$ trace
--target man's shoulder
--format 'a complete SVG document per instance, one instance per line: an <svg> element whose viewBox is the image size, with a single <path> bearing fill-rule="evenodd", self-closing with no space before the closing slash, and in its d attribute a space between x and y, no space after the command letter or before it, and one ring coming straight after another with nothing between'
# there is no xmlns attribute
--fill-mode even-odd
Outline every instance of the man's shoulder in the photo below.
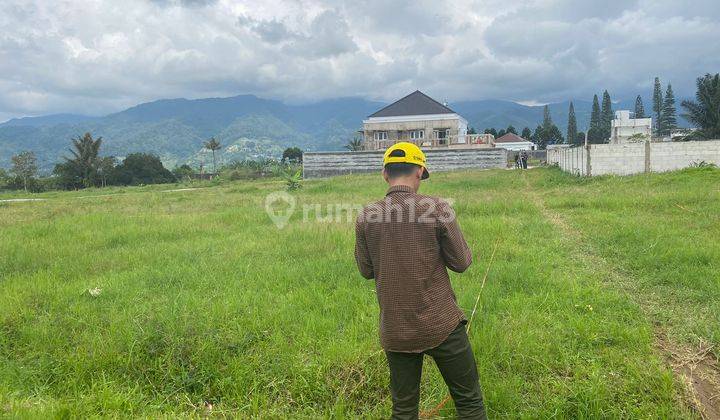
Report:
<svg viewBox="0 0 720 420"><path fill-rule="evenodd" d="M408 200L411 201L429 203L447 203L447 200L440 197L433 196L414 193L408 193L401 196L400 201ZM375 201L364 206L362 209L363 212L370 210L375 210L379 208L382 208L390 204L394 203L396 199L392 198L392 196L388 195L379 200Z"/></svg>
<svg viewBox="0 0 720 420"><path fill-rule="evenodd" d="M439 197L421 194L414 194L414 198L418 200L422 200L424 201L437 203L445 200Z"/></svg>
<svg viewBox="0 0 720 420"><path fill-rule="evenodd" d="M414 194L413 200L422 205L430 206L436 211L440 211L445 212L451 207L453 203L453 199L435 196L419 194Z"/></svg>
<svg viewBox="0 0 720 420"><path fill-rule="evenodd" d="M417 217L421 214L425 219L434 220L440 217L446 218L453 215L452 204L452 199L448 199L440 197L428 195L412 193L404 194L400 198L389 195L380 200L365 205L359 212L356 222L360 224L383 217L395 220L393 217L388 218L388 214L394 214L398 209L398 205L403 209L410 209L407 215Z"/></svg>

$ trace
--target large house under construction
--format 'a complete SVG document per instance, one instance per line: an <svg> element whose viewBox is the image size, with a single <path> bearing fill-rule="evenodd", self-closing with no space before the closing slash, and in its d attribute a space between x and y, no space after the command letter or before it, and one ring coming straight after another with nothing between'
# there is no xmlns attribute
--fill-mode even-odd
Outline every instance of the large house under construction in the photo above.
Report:
<svg viewBox="0 0 720 420"><path fill-rule="evenodd" d="M363 121L362 133L364 150L382 150L397 142L403 141L412 142L423 148L480 147L491 147L483 135L467 135L468 124L465 119L446 105L439 102L419 91L416 91L379 110Z"/></svg>

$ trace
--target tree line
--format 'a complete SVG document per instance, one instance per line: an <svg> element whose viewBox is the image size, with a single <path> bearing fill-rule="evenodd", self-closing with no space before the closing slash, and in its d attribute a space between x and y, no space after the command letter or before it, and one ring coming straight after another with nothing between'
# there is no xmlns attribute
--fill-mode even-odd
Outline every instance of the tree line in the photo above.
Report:
<svg viewBox="0 0 720 420"><path fill-rule="evenodd" d="M136 185L174 182L177 178L175 174L166 169L158 157L152 154L138 153L129 154L120 162L114 157L100 157L100 151L103 140L101 136L96 139L88 132L83 135L73 139L69 157L65 157L62 162L56 164L50 177L42 178L38 177L38 165L36 155L30 151L24 151L12 157L10 171L0 170L0 188L17 189L36 192L51 189L62 189L69 190L112 185Z"/></svg>
<svg viewBox="0 0 720 420"><path fill-rule="evenodd" d="M696 84L697 88L695 100L684 100L681 104L685 111L682 116L695 126L695 130L684 139L689 140L720 139L720 74L708 74L697 79ZM584 144L586 133L579 131L573 102L571 100L568 111L568 125L564 136L553 122L547 104L544 108L543 122L532 133L529 127L523 128L521 137L533 141L542 149L551 144L570 144L577 145ZM668 136L678 127L676 103L671 83L663 92L661 81L657 76L654 81L652 111L653 125L652 129L655 136ZM614 115L611 96L608 91L604 90L601 102L597 94L593 97L589 127L587 131L588 142L593 144L606 143L611 135L611 126ZM634 110L635 118L646 118L650 116L645 110L641 95L637 95ZM518 134L511 124L507 129L487 128L484 133L491 134L497 138L509 133Z"/></svg>
<svg viewBox="0 0 720 420"><path fill-rule="evenodd" d="M165 168L159 157L152 154L140 153L131 153L122 160L109 156L101 157L102 137L94 138L89 132L83 135L72 139L68 157L55 165L50 176L42 177L38 175L39 167L36 155L30 151L23 151L12 157L9 171L0 168L0 189L11 189L38 192L57 189L72 190L94 187L103 187L112 185L127 186L169 183L191 180L197 178L224 178L228 180L251 179L281 174L297 172L297 166L302 160L302 150L296 147L287 148L284 152L281 162L274 159L234 161L218 167L216 152L222 149L222 144L213 137L203 143L203 148L212 152L213 173L204 173L201 165L200 172L186 164L175 167L172 171Z"/></svg>

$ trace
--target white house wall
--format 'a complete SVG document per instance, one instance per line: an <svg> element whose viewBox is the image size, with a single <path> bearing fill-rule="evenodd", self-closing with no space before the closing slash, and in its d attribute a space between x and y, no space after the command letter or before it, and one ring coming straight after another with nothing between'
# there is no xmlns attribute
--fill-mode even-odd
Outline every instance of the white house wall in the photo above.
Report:
<svg viewBox="0 0 720 420"><path fill-rule="evenodd" d="M409 131L421 130L425 132L423 141L430 142L433 140L433 134L434 130L445 129L449 130L448 137L456 142L461 139L465 142L465 137L467 129L467 121L457 114L438 114L432 115L369 118L363 122L363 139L366 146L376 147L374 132L387 132L388 142L390 144L400 141L412 141L409 137ZM398 138L398 132L402 132L403 136Z"/></svg>

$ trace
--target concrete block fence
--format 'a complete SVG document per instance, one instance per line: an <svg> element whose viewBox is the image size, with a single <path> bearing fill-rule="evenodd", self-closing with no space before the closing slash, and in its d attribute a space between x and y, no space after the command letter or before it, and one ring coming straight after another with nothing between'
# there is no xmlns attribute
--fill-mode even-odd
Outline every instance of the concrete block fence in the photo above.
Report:
<svg viewBox="0 0 720 420"><path fill-rule="evenodd" d="M346 174L380 172L382 165L383 151L360 151L356 152L307 152L303 154L303 178L320 178ZM431 173L464 169L476 169L505 168L507 164L507 150L498 148L480 149L464 149L452 148L454 149L430 150L425 151L428 169Z"/></svg>
<svg viewBox="0 0 720 420"><path fill-rule="evenodd" d="M595 144L564 149L552 149L547 152L547 164L557 164L562 170L580 175L591 176L610 174L625 175L648 172L661 172L681 169L703 161L720 166L720 140L711 140L707 141L671 142L656 143L650 142L619 144Z"/></svg>

